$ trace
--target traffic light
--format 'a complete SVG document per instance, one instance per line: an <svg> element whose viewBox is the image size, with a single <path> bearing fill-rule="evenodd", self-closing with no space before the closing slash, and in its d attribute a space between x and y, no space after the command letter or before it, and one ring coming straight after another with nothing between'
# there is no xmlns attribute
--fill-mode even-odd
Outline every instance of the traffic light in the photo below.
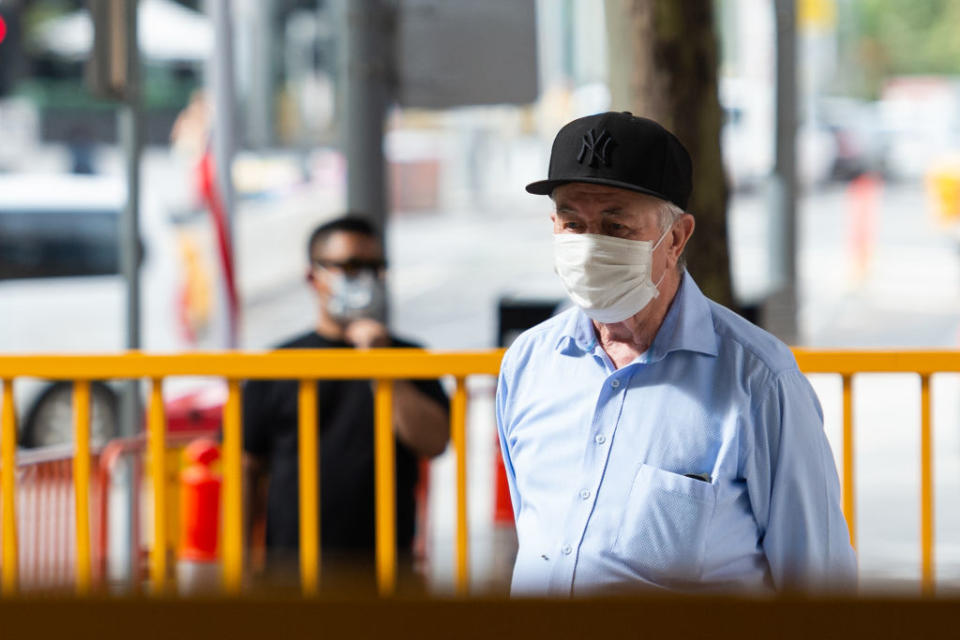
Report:
<svg viewBox="0 0 960 640"><path fill-rule="evenodd" d="M23 59L20 38L20 27L19 10L8 3L0 2L0 97L4 96L10 92L19 78Z"/></svg>

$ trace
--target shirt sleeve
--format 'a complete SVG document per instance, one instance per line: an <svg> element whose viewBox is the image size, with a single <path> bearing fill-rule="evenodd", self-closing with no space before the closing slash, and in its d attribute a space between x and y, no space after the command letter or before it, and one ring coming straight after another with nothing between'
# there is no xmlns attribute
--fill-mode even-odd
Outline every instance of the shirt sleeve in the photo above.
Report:
<svg viewBox="0 0 960 640"><path fill-rule="evenodd" d="M515 473L509 451L507 435L508 431L507 422L509 414L507 410L509 390L506 372L506 358L504 358L497 384L496 393L496 417L498 433L498 439L507 479L510 492L515 522L518 516L520 504L517 490Z"/></svg>
<svg viewBox="0 0 960 640"><path fill-rule="evenodd" d="M783 372L773 380L754 407L754 440L745 474L750 499L762 536L761 541L775 587L811 590L845 591L855 588L857 568L846 522L840 506L840 486L831 450L823 429L822 411L812 387L800 370Z"/></svg>

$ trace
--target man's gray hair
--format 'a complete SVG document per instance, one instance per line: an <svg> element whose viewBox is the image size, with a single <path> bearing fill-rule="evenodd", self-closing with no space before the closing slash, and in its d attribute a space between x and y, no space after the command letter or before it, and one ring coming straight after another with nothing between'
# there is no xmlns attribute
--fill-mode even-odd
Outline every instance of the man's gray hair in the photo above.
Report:
<svg viewBox="0 0 960 640"><path fill-rule="evenodd" d="M673 202L661 200L658 212L659 218L659 226L661 235L667 232L678 219L685 215L685 211ZM686 265L685 253L680 255L677 264L677 272L682 273Z"/></svg>
<svg viewBox="0 0 960 640"><path fill-rule="evenodd" d="M685 214L684 210L674 203L666 200L661 200L659 210L659 225L661 233L665 232L681 217Z"/></svg>

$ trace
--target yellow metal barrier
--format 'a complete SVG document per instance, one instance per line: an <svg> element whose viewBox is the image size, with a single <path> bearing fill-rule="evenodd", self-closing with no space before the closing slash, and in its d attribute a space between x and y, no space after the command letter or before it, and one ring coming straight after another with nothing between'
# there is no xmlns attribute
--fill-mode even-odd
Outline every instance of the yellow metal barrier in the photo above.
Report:
<svg viewBox="0 0 960 640"><path fill-rule="evenodd" d="M19 376L74 381L74 430L78 444L75 452L77 553L77 593L88 594L91 588L91 563L89 525L89 426L90 381L120 378L146 378L151 380L147 426L149 447L154 460L162 458L165 425L161 391L163 378L178 376L214 376L228 379L228 395L223 418L223 588L228 594L240 593L243 583L242 450L241 381L249 379L299 379L300 490L301 528L300 545L302 593L315 595L319 581L319 548L317 406L315 381L322 379L371 379L375 381L376 532L377 583L381 595L392 595L396 580L396 512L392 404L393 381L397 379L434 379L452 375L456 382L451 414L451 430L457 463L456 583L459 594L467 593L466 446L466 376L498 374L502 350L460 353L431 353L415 349L357 350L341 349L318 352L290 350L260 354L242 353L151 355L135 352L113 355L77 356L0 356L0 378L3 382L2 445L2 504L3 548L2 583L4 593L16 592L17 548L14 495L15 483L13 457L16 435L12 381ZM167 589L165 484L157 477L152 478L154 543L151 559L151 580L155 594ZM156 474L162 474L162 466L154 465Z"/></svg>
<svg viewBox="0 0 960 640"><path fill-rule="evenodd" d="M318 470L317 403L317 386L314 380L301 380L299 388L298 441L299 469ZM300 540L319 540L319 508L318 479L314 473L300 473L299 482L299 510ZM316 554L317 548L311 545L302 550L300 559L301 567L302 587L304 595L316 595L319 582L319 559Z"/></svg>
<svg viewBox="0 0 960 640"><path fill-rule="evenodd" d="M302 588L305 595L316 594L319 582L318 444L316 430L316 379L371 379L375 381L376 535L377 582L381 595L393 594L396 579L394 454L392 420L392 382L397 379L427 379L451 376L457 381L451 405L451 436L456 458L456 585L459 594L468 593L468 542L466 496L466 376L498 374L502 350L464 353L433 353L409 349L357 351L342 350L166 355L129 354L89 356L0 356L0 379L3 383L3 404L0 446L3 550L0 584L5 595L17 589L17 544L14 496L14 453L17 422L11 383L19 376L74 381L74 427L78 442L75 454L77 549L77 592L87 594L91 586L88 509L89 447L89 398L91 380L118 378L148 378L152 382L148 412L148 439L153 457L159 460L165 438L161 386L164 378L174 376L211 376L227 378L229 388L223 427L224 520L223 583L227 593L238 594L243 584L241 379L299 379L299 401L301 534L300 546ZM798 364L805 373L831 373L841 375L843 391L842 501L852 541L856 541L853 415L853 375L860 373L916 373L921 378L921 548L923 589L930 594L934 589L932 440L930 375L941 372L960 373L960 351L834 351L794 349ZM164 483L154 479L154 540L162 542L166 537ZM162 593L166 587L166 559L156 550L151 565L154 591Z"/></svg>
<svg viewBox="0 0 960 640"><path fill-rule="evenodd" d="M153 378L151 382L148 410L148 446L151 462L151 480L154 504L153 512L153 544L151 548L150 565L151 585L155 594L161 595L166 591L168 570L167 565L167 535L168 531L167 518L167 492L165 442L165 429L166 425L162 395L162 379Z"/></svg>
<svg viewBox="0 0 960 640"><path fill-rule="evenodd" d="M466 417L467 392L464 378L459 376L456 380L456 388L451 404L451 440L456 454L456 530L457 534L456 547L455 581L459 595L466 595L469 582L468 563L467 506L467 494Z"/></svg>
<svg viewBox="0 0 960 640"><path fill-rule="evenodd" d="M76 521L76 587L78 595L87 595L90 591L92 580L92 562L89 515L90 459L90 380L79 380L74 383L74 421L75 449L73 462L75 483Z"/></svg>
<svg viewBox="0 0 960 640"><path fill-rule="evenodd" d="M228 395L223 414L223 440L222 444L223 478L222 486L224 513L222 529L223 533L223 584L226 592L232 595L241 592L243 577L243 525L242 502L242 416L240 383L238 379L229 379L228 384ZM301 552L311 556L310 547L301 544ZM315 474L317 469L300 469L301 474L308 473Z"/></svg>
<svg viewBox="0 0 960 640"><path fill-rule="evenodd" d="M395 466L395 453L391 412L392 408L393 388L392 382L378 379L375 390L375 424L374 428L375 478L376 558L378 591L383 595L391 595L395 586L396 574L396 549Z"/></svg>
<svg viewBox="0 0 960 640"><path fill-rule="evenodd" d="M2 487L0 494L2 513L2 531L3 539L2 558L2 575L0 582L4 596L16 593L18 580L18 569L17 536L15 502L15 475L16 421L12 377L3 378L3 390L2 421L0 421L0 471L0 483Z"/></svg>
<svg viewBox="0 0 960 640"><path fill-rule="evenodd" d="M932 451L932 431L930 377L935 373L960 373L960 351L853 351L794 349L799 368L806 373L834 373L843 376L843 503L845 515L850 529L851 539L855 544L855 488L853 458L854 448L852 398L852 375L859 373L914 373L920 375L921 393L921 577L923 593L932 594L935 589L935 580L933 556L934 542L934 517Z"/></svg>

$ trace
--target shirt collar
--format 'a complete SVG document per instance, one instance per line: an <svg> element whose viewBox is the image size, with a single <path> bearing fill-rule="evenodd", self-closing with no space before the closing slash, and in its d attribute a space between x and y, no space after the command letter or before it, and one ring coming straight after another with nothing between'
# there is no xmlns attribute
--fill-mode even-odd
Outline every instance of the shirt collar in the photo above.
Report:
<svg viewBox="0 0 960 640"><path fill-rule="evenodd" d="M690 275L685 270L678 290L648 352L648 361L658 361L673 351L688 351L697 352L712 356L718 356L717 337L714 329L712 313L708 301Z"/></svg>
<svg viewBox="0 0 960 640"><path fill-rule="evenodd" d="M566 313L566 320L559 330L555 349L566 355L580 355L594 352L598 345L592 321L582 310L575 306L571 306Z"/></svg>
<svg viewBox="0 0 960 640"><path fill-rule="evenodd" d="M651 346L642 358L647 362L654 362L663 358L672 351L691 351L713 356L718 355L717 338L714 329L712 315L708 301L685 270L678 290ZM592 321L581 309L574 308L562 329L556 345L557 350L568 355L593 353L598 345Z"/></svg>

